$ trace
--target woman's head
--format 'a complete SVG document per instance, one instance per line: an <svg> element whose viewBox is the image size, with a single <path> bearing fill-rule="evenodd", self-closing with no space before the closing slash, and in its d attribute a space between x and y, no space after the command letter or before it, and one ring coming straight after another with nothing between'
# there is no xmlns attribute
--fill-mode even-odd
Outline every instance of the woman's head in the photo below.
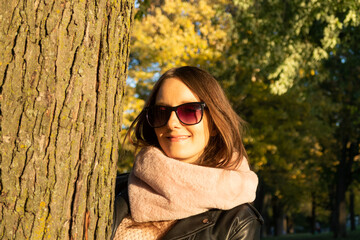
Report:
<svg viewBox="0 0 360 240"><path fill-rule="evenodd" d="M213 167L230 167L240 161L231 162L234 151L239 153L238 160L240 160L246 153L243 146L241 138L241 130L243 122L233 110L220 86L213 76L201 69L189 66L170 69L164 73L155 85L145 105L145 110L138 116L130 127L130 132L134 127L135 135L134 144L137 146L152 145L161 148L167 156L180 160ZM164 110L184 104L195 102L197 103L177 108L177 113L173 111L165 117L169 121L163 121L161 125L157 124L156 128L151 127L147 118L147 114L152 116L153 111L155 111L153 106L161 106ZM189 115L191 119L186 119L186 113L189 109L196 110L196 116Z"/></svg>

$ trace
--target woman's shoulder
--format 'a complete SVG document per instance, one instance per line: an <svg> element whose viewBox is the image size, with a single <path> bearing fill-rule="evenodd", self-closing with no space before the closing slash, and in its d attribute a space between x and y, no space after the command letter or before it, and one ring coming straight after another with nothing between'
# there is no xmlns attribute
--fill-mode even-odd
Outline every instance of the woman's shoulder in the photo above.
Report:
<svg viewBox="0 0 360 240"><path fill-rule="evenodd" d="M226 227L227 224L228 228L229 239L260 239L261 226L263 225L264 221L262 217L255 207L248 203L246 203L229 210L223 210L220 214L217 222L218 228Z"/></svg>
<svg viewBox="0 0 360 240"><path fill-rule="evenodd" d="M247 219L254 219L258 220L261 224L263 223L263 219L261 215L253 205L249 203L244 203L246 204L242 204L229 210L224 210L223 209L222 214L229 215L234 215L244 220Z"/></svg>
<svg viewBox="0 0 360 240"><path fill-rule="evenodd" d="M250 240L260 239L261 229L262 224L263 225L264 221L261 215L254 206L249 203L245 203L231 209L227 210L215 210L217 213L215 218L213 230L219 233L222 239L233 239Z"/></svg>
<svg viewBox="0 0 360 240"><path fill-rule="evenodd" d="M245 227L251 223L253 223L252 226L258 225L260 227L264 222L264 221L261 215L254 206L249 203L245 203L231 209L227 210L212 210L210 211L214 211L215 220L215 224L220 225L224 224L234 230L241 229Z"/></svg>

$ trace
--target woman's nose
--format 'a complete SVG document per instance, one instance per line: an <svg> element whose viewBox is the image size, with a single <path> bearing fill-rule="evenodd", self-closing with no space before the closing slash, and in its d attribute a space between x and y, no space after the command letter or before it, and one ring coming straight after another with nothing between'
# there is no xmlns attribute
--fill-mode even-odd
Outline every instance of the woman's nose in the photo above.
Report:
<svg viewBox="0 0 360 240"><path fill-rule="evenodd" d="M178 118L174 110L171 114L167 124L167 126L171 129L181 126L181 123Z"/></svg>

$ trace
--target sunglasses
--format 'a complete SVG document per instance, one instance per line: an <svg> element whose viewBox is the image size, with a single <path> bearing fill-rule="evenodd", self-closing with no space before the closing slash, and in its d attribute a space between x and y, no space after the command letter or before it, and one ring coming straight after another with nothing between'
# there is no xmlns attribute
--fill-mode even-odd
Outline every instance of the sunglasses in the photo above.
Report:
<svg viewBox="0 0 360 240"><path fill-rule="evenodd" d="M193 125L197 124L202 121L203 115L203 111L206 106L204 102L190 102L192 103L187 103L179 105L174 107L157 105L150 106L145 108L147 121L151 127L156 128L162 127L166 125L170 117L172 112L175 111L177 117L182 124L187 125Z"/></svg>

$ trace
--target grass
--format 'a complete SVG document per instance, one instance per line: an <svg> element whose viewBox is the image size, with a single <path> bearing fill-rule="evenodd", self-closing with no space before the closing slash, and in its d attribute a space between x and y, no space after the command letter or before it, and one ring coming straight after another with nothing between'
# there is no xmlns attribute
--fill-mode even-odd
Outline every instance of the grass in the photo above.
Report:
<svg viewBox="0 0 360 240"><path fill-rule="evenodd" d="M325 233L313 235L309 233L306 233L302 234L292 234L276 237L264 237L263 240L310 240L327 240L334 239L332 233ZM360 229L359 229L355 231L348 231L347 233L347 237L345 238L337 238L337 240L359 240L360 238Z"/></svg>

